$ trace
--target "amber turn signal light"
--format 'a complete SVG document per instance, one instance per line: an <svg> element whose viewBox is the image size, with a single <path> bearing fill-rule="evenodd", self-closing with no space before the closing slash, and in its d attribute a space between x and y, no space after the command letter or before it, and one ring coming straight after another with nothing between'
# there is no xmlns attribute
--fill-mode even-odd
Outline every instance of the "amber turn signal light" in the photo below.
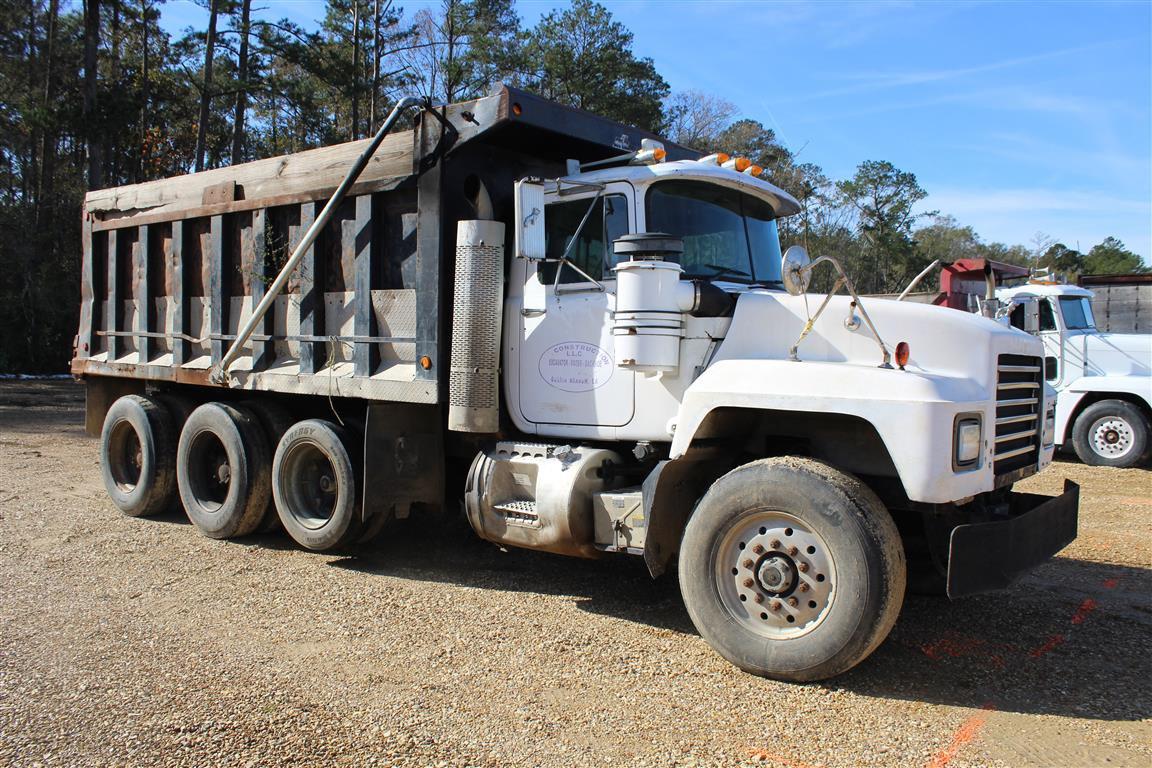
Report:
<svg viewBox="0 0 1152 768"><path fill-rule="evenodd" d="M901 341L896 345L895 352L895 361L902 370L908 362L910 353L910 348L907 342Z"/></svg>

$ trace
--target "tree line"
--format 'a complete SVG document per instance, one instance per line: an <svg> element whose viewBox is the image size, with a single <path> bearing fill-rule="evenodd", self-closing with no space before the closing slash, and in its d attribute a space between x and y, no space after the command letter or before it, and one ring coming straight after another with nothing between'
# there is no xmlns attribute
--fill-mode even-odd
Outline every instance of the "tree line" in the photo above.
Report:
<svg viewBox="0 0 1152 768"><path fill-rule="evenodd" d="M863 293L895 291L931 260L978 256L1077 273L1142 270L1140 259L1112 237L1083 254L1040 235L1031 247L987 243L946 215L916 213L916 205L927 196L912 174L883 161L864 161L851 179L832 180L816 164L801 162L771 131L716 96L690 91L673 93L651 59L633 54L631 33L595 0L575 0L526 27L511 0L442 0L438 6L408 13L394 0L327 0L325 16L315 29L263 16L250 0L196 0L206 10L206 27L170 36L159 24L165 0L5 0L0 3L0 325L0 371L56 372L66 368L78 310L81 203L86 190L147 181L369 136L399 97L413 92L443 104L484 95L498 81L523 87L554 100L648 129L695 148L746 156L803 203L803 213L781 223L785 242L805 242L813 252L844 256Z"/></svg>

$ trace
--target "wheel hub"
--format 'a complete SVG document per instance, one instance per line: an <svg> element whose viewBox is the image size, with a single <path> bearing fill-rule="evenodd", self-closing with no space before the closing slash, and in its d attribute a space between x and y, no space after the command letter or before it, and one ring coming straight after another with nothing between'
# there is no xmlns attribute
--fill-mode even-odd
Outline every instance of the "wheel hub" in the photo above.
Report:
<svg viewBox="0 0 1152 768"><path fill-rule="evenodd" d="M1127 454L1132 447L1134 440L1134 433L1131 426L1124 420L1115 416L1108 416L1097 421L1093 426L1092 433L1092 447L1098 455L1108 458L1118 458Z"/></svg>
<svg viewBox="0 0 1152 768"><path fill-rule="evenodd" d="M716 563L719 591L726 608L737 621L764 637L789 638L807 634L823 620L834 600L835 566L830 550L822 537L794 515L777 511L761 511L743 516L723 538Z"/></svg>
<svg viewBox="0 0 1152 768"><path fill-rule="evenodd" d="M757 568L757 581L762 589L769 594L778 595L788 592L793 588L797 573L794 565L789 558L781 553L775 553L764 557Z"/></svg>

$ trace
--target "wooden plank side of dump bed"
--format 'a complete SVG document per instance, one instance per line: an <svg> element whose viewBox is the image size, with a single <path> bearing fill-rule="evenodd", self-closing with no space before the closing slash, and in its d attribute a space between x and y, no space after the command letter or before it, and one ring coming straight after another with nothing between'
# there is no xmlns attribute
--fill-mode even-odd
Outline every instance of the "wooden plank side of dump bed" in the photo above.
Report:
<svg viewBox="0 0 1152 768"><path fill-rule="evenodd" d="M85 207L97 230L206 215L219 214L325 198L338 186L351 166L372 140L366 139L172 178L93 191L86 194ZM387 135L359 178L354 193L374 192L384 188L396 179L409 177L413 172L414 130Z"/></svg>

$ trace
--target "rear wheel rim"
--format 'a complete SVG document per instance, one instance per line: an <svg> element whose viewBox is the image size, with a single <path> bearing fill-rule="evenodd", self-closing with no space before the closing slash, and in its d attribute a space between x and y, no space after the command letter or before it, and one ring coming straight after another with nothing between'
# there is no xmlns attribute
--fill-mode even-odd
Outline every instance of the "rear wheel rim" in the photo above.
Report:
<svg viewBox="0 0 1152 768"><path fill-rule="evenodd" d="M218 435L210 431L202 431L193 436L189 444L187 470L190 489L197 503L208 513L216 513L221 509L228 498L235 472L226 448Z"/></svg>
<svg viewBox="0 0 1152 768"><path fill-rule="evenodd" d="M722 605L738 624L764 639L785 640L800 637L814 630L828 615L835 601L836 571L832 553L824 539L798 517L782 511L757 509L736 517L721 535L713 555L716 584Z"/></svg>
<svg viewBox="0 0 1152 768"><path fill-rule="evenodd" d="M1090 432L1091 445L1096 454L1104 458L1111 459L1118 459L1128 454L1133 448L1135 436L1132 426L1123 418L1113 415L1109 415L1096 420L1092 425Z"/></svg>
<svg viewBox="0 0 1152 768"><path fill-rule="evenodd" d="M321 529L331 521L339 502L341 490L335 466L328 454L317 443L306 441L294 445L284 456L280 474L281 489L291 516L309 530Z"/></svg>
<svg viewBox="0 0 1152 768"><path fill-rule="evenodd" d="M126 419L121 419L113 425L109 439L109 467L114 483L120 491L128 493L136 489L139 484L143 469L143 451L140 437L134 425Z"/></svg>

